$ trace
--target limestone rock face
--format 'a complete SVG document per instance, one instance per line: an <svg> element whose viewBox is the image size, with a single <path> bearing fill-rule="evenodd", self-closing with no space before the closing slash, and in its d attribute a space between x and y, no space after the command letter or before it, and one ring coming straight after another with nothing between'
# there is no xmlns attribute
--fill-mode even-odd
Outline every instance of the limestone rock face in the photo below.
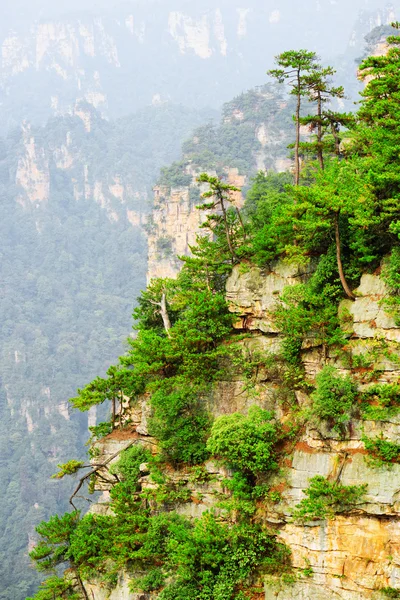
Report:
<svg viewBox="0 0 400 600"><path fill-rule="evenodd" d="M196 180L199 173L188 167L187 174L193 178L189 186L170 188L163 186L154 187L154 204L151 223L149 227L148 248L148 282L155 278L175 278L182 267L182 262L176 257L190 255L190 246L195 245L197 235L205 231L200 229L206 218L205 211L200 211L195 207L201 203L200 194L208 190L208 185L198 185ZM227 182L236 187L243 187L246 182L246 177L239 174L238 169L227 169ZM244 202L241 194L236 193L235 202L239 207Z"/></svg>
<svg viewBox="0 0 400 600"><path fill-rule="evenodd" d="M377 275L363 274L360 285L355 292L357 295L355 302L344 301L343 305L347 307L353 318L354 326L354 334L358 337L364 339L381 337L390 340L400 342L400 327L396 325L394 319L388 315L382 302L389 294L387 287L382 279Z"/></svg>
<svg viewBox="0 0 400 600"><path fill-rule="evenodd" d="M311 271L309 266L303 268L297 265L290 265L279 262L268 271L262 271L259 267L253 266L246 269L246 265L236 265L227 283L227 299L230 311L238 315L240 320L235 327L241 329L258 330L264 333L280 333L273 319L272 312L276 307L281 293L285 287L306 281Z"/></svg>
<svg viewBox="0 0 400 600"><path fill-rule="evenodd" d="M131 582L130 578L128 577L126 573L122 573L119 578L117 585L114 589L109 589L106 587L88 583L84 584L89 593L89 597L93 600L150 600L150 595L142 593L131 593L129 585Z"/></svg>
<svg viewBox="0 0 400 600"><path fill-rule="evenodd" d="M400 589L400 464L377 467L368 462L362 436L375 437L381 436L398 443L400 436L400 416L392 416L381 422L353 419L343 438L325 424L308 421L300 436L286 452L279 471L269 479L270 490L280 492L280 502L266 501L257 508L257 519L278 532L278 538L291 549L294 582L290 584L270 576L265 579L265 600L383 600L381 589L387 587ZM304 344L302 358L308 383L315 384L315 377L325 364L335 365L343 374L352 373L361 390L371 385L367 375L373 373L373 380L383 383L398 381L400 377L399 343L398 338L400 329L385 311L381 301L389 293L379 275L363 275L354 302L344 301L339 308L348 340L342 353L326 353L316 344ZM238 315L237 329L250 331L251 335L240 341L246 356L260 351L272 356L278 354L282 337L272 317L280 294L285 287L307 281L312 270L276 263L268 272L247 265L235 267L227 285L227 297L231 311ZM291 418L279 395L280 391L270 368L266 366L258 372L251 394L239 373L227 381L220 381L208 401L208 409L215 416L237 412L246 413L254 403L274 412L284 424ZM317 475L348 485L368 484L366 491L352 511L327 520L315 520L302 524L292 519L293 510L304 497L310 479ZM193 481L185 470L169 472L170 484L189 490L189 500L175 506L176 511L191 518L200 517L203 512L215 508L225 478L232 475L210 460L204 467L207 477L203 482ZM133 434L138 442L154 449L156 441L148 436L146 402L142 399L132 411ZM126 594L128 576L124 575L116 589L107 596L102 589L93 585L94 600L122 600L136 598ZM102 459L123 447L129 440L115 439L111 435L100 443ZM299 407L306 408L310 403L310 397L304 390L295 394ZM155 487L144 465L140 482L143 489ZM107 506L107 484L99 483ZM356 358L368 366L361 368L353 367ZM94 508L97 512L108 509Z"/></svg>

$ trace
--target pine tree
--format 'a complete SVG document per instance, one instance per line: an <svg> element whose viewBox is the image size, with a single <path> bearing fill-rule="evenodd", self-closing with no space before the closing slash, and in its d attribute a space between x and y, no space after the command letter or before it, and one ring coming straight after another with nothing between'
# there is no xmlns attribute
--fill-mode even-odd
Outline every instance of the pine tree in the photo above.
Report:
<svg viewBox="0 0 400 600"><path fill-rule="evenodd" d="M400 37L391 35L388 39L389 48L385 56L372 56L362 62L359 72L361 78L368 83L362 94L361 106L357 116L357 127L354 133L350 151L356 152L364 157L364 168L374 189L377 201L377 217L381 234L387 235L391 232L400 236L400 211L399 207L400 193L400 163L399 159L400 133ZM400 29L400 23L393 23L393 27Z"/></svg>
<svg viewBox="0 0 400 600"><path fill-rule="evenodd" d="M291 50L283 53L277 56L275 60L279 68L271 70L267 73L279 81L279 83L288 83L291 88L291 94L296 97L296 109L294 118L296 127L296 137L294 147L295 172L294 179L295 185L299 185L300 179L300 141L301 113L302 99L307 93L307 85L305 76L310 74L319 67L317 56L314 52L303 50L295 51Z"/></svg>
<svg viewBox="0 0 400 600"><path fill-rule="evenodd" d="M202 173L197 180L201 183L208 183L210 187L209 191L202 194L203 199L210 199L211 201L205 202L197 207L201 210L214 211L208 214L206 219L202 226L204 228L208 228L212 233L218 225L222 223L224 228L227 243L232 263L236 262L238 258L237 253L233 241L234 234L232 226L232 220L229 216L228 211L229 206L234 207L235 212L241 228L244 240L246 236L244 224L239 210L234 203L233 192L240 192L240 189L232 185L223 182L220 178L208 175L207 173Z"/></svg>
<svg viewBox="0 0 400 600"><path fill-rule="evenodd" d="M334 112L324 108L334 99L340 99L344 98L344 89L342 86L336 87L332 86L330 79L336 72L331 66L325 67L318 66L308 74L304 76L304 85L306 90L306 94L309 101L316 104L316 113L300 118L300 123L309 127L311 132L315 132L315 141L302 143L301 148L316 155L321 169L324 169L324 155L326 152L340 154L340 139L339 134L341 126L350 126L355 119L349 114ZM332 141L326 139L326 134L331 134Z"/></svg>

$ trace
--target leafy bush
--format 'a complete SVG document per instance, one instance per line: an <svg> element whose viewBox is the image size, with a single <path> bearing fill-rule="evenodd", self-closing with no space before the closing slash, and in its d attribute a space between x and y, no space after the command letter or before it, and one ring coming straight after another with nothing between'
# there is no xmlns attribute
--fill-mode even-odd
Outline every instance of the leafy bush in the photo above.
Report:
<svg viewBox="0 0 400 600"><path fill-rule="evenodd" d="M330 482L325 478L321 476L314 476L310 481L310 485L304 492L307 497L300 502L296 507L292 515L294 519L302 522L317 519L321 519L332 518L335 514L350 512L359 502L366 491L368 485L350 486L345 486L336 482Z"/></svg>
<svg viewBox="0 0 400 600"><path fill-rule="evenodd" d="M400 590L392 587L384 587L386 588L381 588L380 592L387 598L400 598Z"/></svg>
<svg viewBox="0 0 400 600"><path fill-rule="evenodd" d="M343 432L344 426L349 422L357 396L357 386L349 376L341 376L334 367L326 365L316 379L316 390L311 397L313 402L312 407L312 414L319 419L327 422L329 426L339 432Z"/></svg>
<svg viewBox="0 0 400 600"><path fill-rule="evenodd" d="M174 576L174 583L166 588L159 597L165 600L181 598L219 600L229 600L236 597L240 587L246 589L249 575L258 570L265 572L277 572L285 569L290 555L286 547L276 542L275 538L262 530L258 525L250 524L229 526L218 521L213 514L206 513L190 527L174 518L167 527L166 562Z"/></svg>
<svg viewBox="0 0 400 600"><path fill-rule="evenodd" d="M398 414L400 410L400 385L395 383L391 384L376 384L369 387L362 395L362 418L368 420L385 421Z"/></svg>
<svg viewBox="0 0 400 600"><path fill-rule="evenodd" d="M115 473L122 477L125 483L136 484L140 476L140 465L147 462L151 457L151 453L140 445L134 445L122 452L117 463L110 468L110 473Z"/></svg>
<svg viewBox="0 0 400 600"><path fill-rule="evenodd" d="M212 426L210 438L207 443L207 448L213 455L222 459L232 468L249 475L256 476L263 472L268 472L277 468L277 461L275 446L279 437L279 426L273 420L273 414L254 405L249 410L248 416L238 413L218 417Z"/></svg>
<svg viewBox="0 0 400 600"><path fill-rule="evenodd" d="M200 386L189 386L189 384L179 386L178 382L171 382L167 381L153 393L151 402L155 413L150 422L150 432L160 441L160 448L165 458L174 463L182 462L193 465L202 463L208 456L206 442L211 423L210 417L204 408L204 389Z"/></svg>
<svg viewBox="0 0 400 600"><path fill-rule="evenodd" d="M370 438L363 436L362 439L369 456L368 462L372 465L377 467L385 465L390 465L396 463L400 463L400 445L385 438L381 435L380 437Z"/></svg>
<svg viewBox="0 0 400 600"><path fill-rule="evenodd" d="M395 247L392 251L390 256L384 263L382 274L383 279L388 286L391 293L388 297L383 300L384 305L389 314L393 316L397 325L400 325L400 247Z"/></svg>

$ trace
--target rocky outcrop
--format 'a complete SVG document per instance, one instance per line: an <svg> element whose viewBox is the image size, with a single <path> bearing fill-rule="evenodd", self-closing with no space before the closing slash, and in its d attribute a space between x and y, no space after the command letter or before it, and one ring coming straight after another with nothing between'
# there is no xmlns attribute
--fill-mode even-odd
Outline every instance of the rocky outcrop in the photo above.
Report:
<svg viewBox="0 0 400 600"><path fill-rule="evenodd" d="M383 597L380 590L387 587L400 589L400 465L377 467L368 462L362 436L376 437L382 435L389 440L398 441L400 434L400 416L393 416L384 421L353 420L345 439L320 423L309 421L294 446L288 450L280 471L270 481L271 490L279 491L280 500L259 505L257 518L278 532L279 537L292 551L293 578L290 584L269 575L265 581L265 600L308 600L312 598L319 600L378 600ZM268 271L246 265L236 266L227 284L227 297L231 311L239 316L235 327L252 333L242 341L244 353L265 352L271 355L279 353L281 335L273 320L273 312L281 292L287 286L307 281L313 268L275 263ZM381 302L389 292L379 275L366 275L362 277L354 302L343 301L339 310L346 313L345 323L348 339L346 350L350 355L372 356L371 367L380 383L398 381L400 377L399 345L398 336L400 329L385 312ZM366 492L352 512L326 520L315 520L302 524L292 519L293 509L303 498L310 479L318 474L344 485L368 484ZM285 424L289 415L279 399L279 388L268 369L259 371L254 389L250 394L239 375L231 381L219 382L207 406L214 416L236 412L246 412L255 403L274 412ZM190 491L187 501L176 506L174 510L191 518L199 517L206 510L213 509L222 490L221 481L230 474L212 461L205 464L205 480L195 482L186 470L168 472L169 484ZM132 412L134 431L122 440L116 432L98 444L103 461L130 440L156 450L156 441L147 435L148 404L145 397ZM326 363L334 365L343 373L350 372L349 362L340 355L325 355L320 348L311 346L303 349L302 357L309 382L314 384L315 376ZM128 594L129 576L125 573L117 587L107 593L95 585L89 586L95 600L135 598ZM96 512L107 512L108 488L100 483L99 488L103 493L102 502L93 508ZM143 464L140 482L142 489L155 487ZM370 385L362 369L352 371L361 388ZM296 392L300 407L306 408L310 401L306 393Z"/></svg>
<svg viewBox="0 0 400 600"><path fill-rule="evenodd" d="M200 228L206 217L205 211L200 211L195 207L201 203L200 194L207 190L207 185L197 183L198 174L188 166L187 173L193 178L189 186L170 188L166 186L155 186L154 191L154 200L153 211L147 227L148 231L148 283L154 278L176 277L183 265L178 257L190 254L190 246L195 245L197 235L205 232ZM247 178L239 173L237 168L227 169L227 182L236 187L244 187ZM235 202L239 207L243 201L241 194L236 194Z"/></svg>
<svg viewBox="0 0 400 600"><path fill-rule="evenodd" d="M310 265L303 267L278 262L268 270L262 270L257 267L244 264L235 266L231 275L227 282L226 295L230 311L240 318L235 327L239 329L244 329L266 333L279 333L273 317L273 312L279 301L280 294L287 286L305 282L311 273Z"/></svg>
<svg viewBox="0 0 400 600"><path fill-rule="evenodd" d="M280 578L267 577L265 581L265 600L307 600L314 597L318 600L378 600L383 597L380 591L384 587L400 588L400 465L377 467L368 462L362 436L375 437L381 435L394 442L400 437L400 416L394 416L382 422L353 420L345 440L322 424L309 421L299 439L287 453L281 471L270 480L271 490L280 491L280 502L269 501L259 506L257 518L277 531L280 538L292 551L293 581L287 584ZM238 315L237 329L251 331L252 335L241 342L245 352L263 351L273 355L279 353L281 335L273 320L273 310L284 287L306 281L313 269L277 263L268 270L246 265L235 267L227 285L227 297L231 311ZM362 277L354 302L344 301L339 308L345 313L348 341L346 352L353 356L362 353L365 357L371 355L371 368L379 382L393 382L400 378L398 333L400 329L385 312L381 302L388 292L379 275L366 275ZM302 498L311 478L317 474L346 485L368 484L367 491L353 511L327 520L316 520L303 524L292 520L293 510ZM219 383L209 401L209 410L216 416L239 411L245 413L254 403L271 410L285 423L288 416L279 399L279 389L268 370L258 374L255 387L250 394L239 376L233 380ZM214 507L221 489L221 480L229 474L210 461L205 466L209 479L200 483L193 482L186 471L169 472L170 484L190 490L190 499L176 507L176 511L193 518ZM327 363L334 365L343 373L350 372L349 362L339 355L325 355L320 348L311 346L303 349L302 357L309 382L314 383L316 373ZM144 400L132 414L136 427L137 441L155 449L155 440L138 434L139 429L146 434L147 405ZM126 595L126 573L109 597L95 586L91 587L95 600L133 598ZM113 454L118 443L122 449L127 440L116 441L110 435L101 446L101 457ZM370 385L362 370L352 370L361 388ZM143 488L155 486L144 467L140 482ZM297 398L300 406L307 407L309 400L308 395L298 391ZM107 490L100 487L104 493L104 506L94 510L107 510Z"/></svg>
<svg viewBox="0 0 400 600"><path fill-rule="evenodd" d="M264 515L267 522L279 525L280 538L292 549L293 566L298 576L294 584L284 587L281 581L267 580L266 585L266 600L310 599L331 600L342 598L346 600L373 599L381 598L380 589L386 587L400 588L400 465L374 467L366 461L362 434L375 438L381 435L394 442L398 441L400 432L400 417L393 417L386 422L366 421L353 421L351 431L345 440L320 425L309 424L286 464L283 476L271 484L282 491L282 501L275 506L269 506ZM400 329L386 312L382 302L389 293L383 281L378 275L364 274L356 293L356 301L343 301L339 311L345 311L351 322L347 329L349 339L347 350L352 355L370 356L377 380L383 384L398 381L400 376L399 345ZM267 335L275 334L280 339L271 316L280 293L285 286L304 281L308 275L307 271L277 264L267 273L253 266L247 270L237 266L227 284L227 297L232 311L240 316L237 327L261 331ZM368 484L367 493L353 515L299 525L290 518L293 510L302 498L311 478L319 474L331 480L339 480L344 485ZM350 366L334 355L324 358L320 349L311 347L304 350L302 357L310 383L326 362L337 366L343 373L350 372ZM361 373L353 373L363 388L369 385ZM304 403L308 402L307 397L297 398Z"/></svg>

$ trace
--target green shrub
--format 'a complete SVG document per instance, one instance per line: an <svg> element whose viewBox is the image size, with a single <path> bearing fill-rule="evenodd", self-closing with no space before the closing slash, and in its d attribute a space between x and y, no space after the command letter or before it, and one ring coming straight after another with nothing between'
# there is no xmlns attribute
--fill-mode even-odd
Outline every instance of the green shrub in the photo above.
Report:
<svg viewBox="0 0 400 600"><path fill-rule="evenodd" d="M277 468L277 460L275 448L279 435L279 427L273 420L273 414L254 405L249 410L248 416L238 413L222 416L216 419L212 427L210 437L206 446L212 455L222 459L234 469L250 475L256 476L263 472L268 472Z"/></svg>
<svg viewBox="0 0 400 600"><path fill-rule="evenodd" d="M110 472L118 475L123 478L124 481L128 483L136 484L140 476L140 465L147 462L151 457L151 453L140 445L134 445L120 453L119 461L110 468Z"/></svg>
<svg viewBox="0 0 400 600"><path fill-rule="evenodd" d="M369 456L368 461L371 465L376 466L390 465L396 463L400 463L400 445L385 438L381 435L380 437L370 438L363 436L362 439Z"/></svg>
<svg viewBox="0 0 400 600"><path fill-rule="evenodd" d="M400 590L392 587L384 587L386 588L381 588L380 592L387 598L400 598Z"/></svg>
<svg viewBox="0 0 400 600"><path fill-rule="evenodd" d="M312 414L322 421L326 421L329 426L339 432L343 432L344 427L350 420L354 407L357 396L357 387L354 381L348 376L341 376L333 366L325 366L316 379L316 390L312 395Z"/></svg>
<svg viewBox="0 0 400 600"><path fill-rule="evenodd" d="M113 429L112 423L108 422L102 422L98 424L99 425L89 427L89 431L91 432L92 436L90 442L92 442L100 439L112 433Z"/></svg>
<svg viewBox="0 0 400 600"><path fill-rule="evenodd" d="M177 381L173 382L166 381L153 393L151 401L154 413L150 421L150 431L159 441L161 451L164 458L173 463L186 463L192 465L200 464L209 457L206 445L207 438L210 428L211 422L209 414L204 409L204 390L201 386L179 385Z"/></svg>
<svg viewBox="0 0 400 600"><path fill-rule="evenodd" d="M321 476L314 476L310 481L310 485L304 492L307 497L302 500L296 507L292 515L294 519L302 522L317 519L321 519L332 518L335 514L350 512L357 504L365 493L368 485L350 486L345 486L336 482L330 482L325 478Z"/></svg>
<svg viewBox="0 0 400 600"><path fill-rule="evenodd" d="M382 276L390 291L390 296L384 299L383 303L388 313L393 316L397 325L400 325L400 247L395 247L392 252L389 258L385 261L382 272Z"/></svg>
<svg viewBox="0 0 400 600"><path fill-rule="evenodd" d="M368 420L385 421L396 415L400 412L400 384L377 384L370 387L362 394L362 418Z"/></svg>
<svg viewBox="0 0 400 600"><path fill-rule="evenodd" d="M143 590L145 592L151 592L162 588L165 582L165 576L160 568L155 568L150 570L144 577L134 583L133 590L134 591L137 589Z"/></svg>

